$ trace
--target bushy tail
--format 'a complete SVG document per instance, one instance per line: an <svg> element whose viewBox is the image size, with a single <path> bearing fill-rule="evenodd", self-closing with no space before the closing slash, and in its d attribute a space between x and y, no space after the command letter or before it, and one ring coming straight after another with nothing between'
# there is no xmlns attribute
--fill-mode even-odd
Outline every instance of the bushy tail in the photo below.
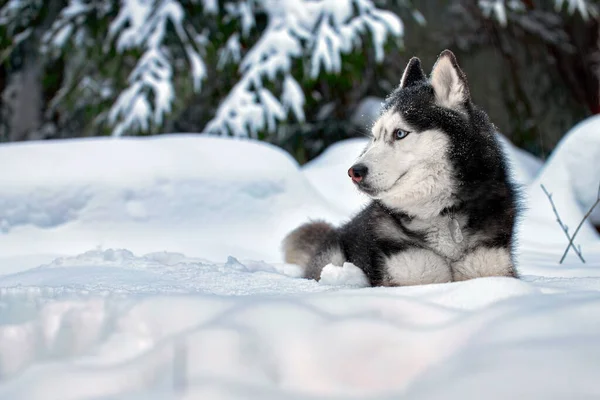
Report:
<svg viewBox="0 0 600 400"><path fill-rule="evenodd" d="M335 228L328 223L321 221L313 221L300 226L288 234L283 241L282 245L284 253L285 263L296 264L306 268L321 246L326 240L328 236Z"/></svg>

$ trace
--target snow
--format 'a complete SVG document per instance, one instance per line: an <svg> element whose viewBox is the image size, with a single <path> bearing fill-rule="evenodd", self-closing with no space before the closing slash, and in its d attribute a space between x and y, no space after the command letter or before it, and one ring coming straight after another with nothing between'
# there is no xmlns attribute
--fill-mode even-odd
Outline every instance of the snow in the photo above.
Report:
<svg viewBox="0 0 600 400"><path fill-rule="evenodd" d="M498 21L502 26L506 26L507 22L507 11L513 11L522 12L527 9L529 3L522 0L512 0L508 1L502 0L479 0L478 4L485 16L489 18L492 17L498 20ZM554 7L556 12L560 12L564 8L566 8L568 13L572 15L578 12L585 21L592 15L597 15L597 10L596 5L586 0L554 0Z"/></svg>
<svg viewBox="0 0 600 400"><path fill-rule="evenodd" d="M348 169L352 166L369 141L365 138L344 140L334 144L327 149L323 154L306 164L303 168L303 174L316 190L335 207L342 210L349 215L359 210L368 202L368 198L364 195L356 190L350 179L340 179L340 177L346 178Z"/></svg>
<svg viewBox="0 0 600 400"><path fill-rule="evenodd" d="M328 264L323 268L319 282L322 285L345 286L365 287L369 287L369 280L360 268L351 263L345 262L342 267L336 266L332 264Z"/></svg>
<svg viewBox="0 0 600 400"><path fill-rule="evenodd" d="M287 76L284 80L283 87L282 100L282 104L292 111L294 115L299 122L305 121L305 116L303 108L304 107L305 99L302 89L297 81L291 76Z"/></svg>
<svg viewBox="0 0 600 400"><path fill-rule="evenodd" d="M537 183L543 184L549 188L565 185L571 186L571 191L579 205L580 210L588 210L598 198L600 186L600 148L598 144L598 124L600 120L600 116L592 116L573 127L559 143L555 151L549 159L544 172L539 178ZM600 206L589 216L592 222L600 225Z"/></svg>
<svg viewBox="0 0 600 400"><path fill-rule="evenodd" d="M526 192L530 206L526 211L524 215L525 222L520 232L520 237L562 247L566 237L555 221L555 217L549 201L541 188L542 183L552 195L557 210L563 222L572 234L599 194L600 176L600 168L598 162L600 155L600 148L597 139L599 116L593 116L573 127L557 146L554 152L534 181L527 187ZM575 244L582 246L584 259L586 256L587 244L598 242L598 234L591 223L600 223L600 214L597 208L576 236Z"/></svg>
<svg viewBox="0 0 600 400"><path fill-rule="evenodd" d="M555 0L555 9L559 12L566 3L567 9L570 14L574 14L576 10L579 12L584 20L587 20L591 14L596 14L595 9L593 4L589 4L588 0Z"/></svg>
<svg viewBox="0 0 600 400"><path fill-rule="evenodd" d="M339 223L346 216L319 197L303 176L294 160L283 150L254 142L213 138L194 135L170 135L156 138L115 140L93 139L13 144L0 146L0 158L5 167L0 173L0 227L4 234L0 243L0 254L5 257L34 253L68 255L77 254L96 248L125 248L136 253L146 253L164 250L221 261L231 255L242 258L278 261L281 257L279 249L280 239L288 230L310 218L325 218ZM20 171L18 178L13 171Z"/></svg>
<svg viewBox="0 0 600 400"><path fill-rule="evenodd" d="M535 198L541 180L554 192L558 208L569 220L583 213L572 175L562 173L557 161L570 160L568 147L561 145L546 166L502 140L524 190L529 211L522 218L518 256L521 279L487 278L455 283L397 288L367 288L361 271L351 264L325 267L322 282L300 279L300 268L282 262L278 243L289 230L311 218L341 223L365 201L350 191L346 170L365 144L362 138L337 143L302 169L284 151L264 143L193 135L170 135L158 137L114 140L105 138L0 145L0 288L0 399L321 399L325 398L418 399L594 398L599 396L600 316L600 242L587 224L580 241L587 263L582 265L572 253L561 266L557 262L567 244L545 198ZM581 136L582 128L598 124L593 118L571 131L570 136ZM592 135L584 148L593 152Z"/></svg>

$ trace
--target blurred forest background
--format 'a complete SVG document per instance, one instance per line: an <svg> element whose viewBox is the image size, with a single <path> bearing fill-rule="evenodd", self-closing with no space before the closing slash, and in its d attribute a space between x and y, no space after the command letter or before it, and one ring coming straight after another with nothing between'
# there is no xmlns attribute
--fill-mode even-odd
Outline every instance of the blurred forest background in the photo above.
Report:
<svg viewBox="0 0 600 400"><path fill-rule="evenodd" d="M502 133L519 146L545 158L568 129L582 119L600 111L599 88L600 50L597 2L582 0L421 0L127 0L0 0L0 142L112 135L147 135L190 132L258 138L286 148L301 164L313 158L335 141L364 134L375 115L380 102L398 83L406 62L413 54L421 58L427 73L443 48L453 49L468 77L474 102L484 108Z"/></svg>

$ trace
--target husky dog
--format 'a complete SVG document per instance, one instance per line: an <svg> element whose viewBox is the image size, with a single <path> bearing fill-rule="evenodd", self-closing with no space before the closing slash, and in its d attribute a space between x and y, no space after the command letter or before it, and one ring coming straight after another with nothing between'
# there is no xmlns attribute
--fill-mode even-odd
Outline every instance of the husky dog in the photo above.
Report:
<svg viewBox="0 0 600 400"><path fill-rule="evenodd" d="M486 114L472 103L466 77L452 52L446 49L440 55L428 80L422 69L420 59L412 57L403 73L399 87L387 98L379 118L373 125L371 141L348 173L357 188L372 199L371 203L350 221L337 229L324 222L310 222L291 232L282 242L286 262L302 265L305 278L320 279L321 271L327 264L341 266L347 261L362 269L373 286L396 286L437 283L493 276L517 277L512 255L513 233L517 211L517 193L510 179L507 163L493 125Z"/></svg>

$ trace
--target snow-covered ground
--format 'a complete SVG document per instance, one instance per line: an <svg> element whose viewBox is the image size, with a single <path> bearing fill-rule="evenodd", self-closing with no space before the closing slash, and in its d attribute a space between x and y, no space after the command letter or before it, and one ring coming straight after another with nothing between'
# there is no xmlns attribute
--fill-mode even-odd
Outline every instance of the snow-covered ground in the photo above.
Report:
<svg viewBox="0 0 600 400"><path fill-rule="evenodd" d="M160 250L174 251L215 260L225 259L229 255L245 258L279 260L279 240L291 227L304 221L307 216L321 216L339 222L346 216L330 206L303 177L296 162L282 150L256 142L192 136L173 135L169 137L142 139L94 139L16 144L0 146L0 158L3 167L0 173L0 229L3 233L0 245L0 255L10 257L32 253L70 255L97 248L126 248L140 254Z"/></svg>
<svg viewBox="0 0 600 400"><path fill-rule="evenodd" d="M262 143L186 135L124 140L95 139L0 145L0 390L0 399L316 399L333 398L388 399L505 399L594 398L600 395L600 240L592 227L586 224L577 238L587 262L583 264L571 253L562 266L557 263L567 243L538 184L543 183L554 195L557 208L570 227L575 227L586 210L576 166L589 170L590 165L572 160L599 149L600 141L585 140L576 152L577 136L591 137L589 124L577 126L546 165L504 141L516 178L523 186L527 209L522 218L518 259L523 279L489 278L457 283L399 288L364 288L351 265L328 269L324 283L300 279L298 267L282 264L279 243L285 233L310 217L341 223L365 201L351 186L345 172L364 145L364 139L338 143L302 169L283 151Z"/></svg>

